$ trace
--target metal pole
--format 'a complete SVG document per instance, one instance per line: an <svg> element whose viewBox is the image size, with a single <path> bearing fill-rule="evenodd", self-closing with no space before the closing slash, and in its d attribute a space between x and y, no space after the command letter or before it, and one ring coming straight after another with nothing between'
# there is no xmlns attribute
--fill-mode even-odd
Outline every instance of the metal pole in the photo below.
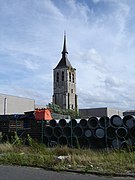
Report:
<svg viewBox="0 0 135 180"><path fill-rule="evenodd" d="M41 128L42 126L41 134L42 132L41 137L41 143L43 143L43 130L44 120L42 120L42 125Z"/></svg>
<svg viewBox="0 0 135 180"><path fill-rule="evenodd" d="M72 118L71 120L71 147L73 147L73 143L72 140L73 142L72 137Z"/></svg>
<svg viewBox="0 0 135 180"><path fill-rule="evenodd" d="M17 132L17 115L15 115L16 127L16 134Z"/></svg>
<svg viewBox="0 0 135 180"><path fill-rule="evenodd" d="M107 119L104 115L105 125L105 145L107 149L107 125L106 121Z"/></svg>
<svg viewBox="0 0 135 180"><path fill-rule="evenodd" d="M42 122L41 129L42 127L41 134L42 132L41 137L41 142L43 145L43 140L44 132L43 134L44 126L45 114L45 108L44 111L42 119Z"/></svg>

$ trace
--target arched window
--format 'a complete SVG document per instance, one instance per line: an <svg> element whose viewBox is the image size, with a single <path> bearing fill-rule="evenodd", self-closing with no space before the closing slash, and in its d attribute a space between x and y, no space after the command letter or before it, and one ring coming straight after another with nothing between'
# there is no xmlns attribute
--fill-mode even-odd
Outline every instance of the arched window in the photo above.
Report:
<svg viewBox="0 0 135 180"><path fill-rule="evenodd" d="M74 84L74 74L72 74L72 81Z"/></svg>
<svg viewBox="0 0 135 180"><path fill-rule="evenodd" d="M64 81L64 71L62 71L62 81Z"/></svg>
<svg viewBox="0 0 135 180"><path fill-rule="evenodd" d="M71 72L69 72L69 80L71 83Z"/></svg>
<svg viewBox="0 0 135 180"><path fill-rule="evenodd" d="M72 109L74 109L73 103L72 105Z"/></svg>
<svg viewBox="0 0 135 180"><path fill-rule="evenodd" d="M57 71L56 77L56 81L59 82L59 73Z"/></svg>

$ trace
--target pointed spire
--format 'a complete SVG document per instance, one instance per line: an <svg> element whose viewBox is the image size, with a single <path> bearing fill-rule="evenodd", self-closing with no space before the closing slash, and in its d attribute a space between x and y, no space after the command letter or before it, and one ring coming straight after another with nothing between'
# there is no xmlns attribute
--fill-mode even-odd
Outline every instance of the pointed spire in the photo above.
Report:
<svg viewBox="0 0 135 180"><path fill-rule="evenodd" d="M68 54L66 46L66 31L64 31L64 41L62 54L66 54L64 53Z"/></svg>
<svg viewBox="0 0 135 180"><path fill-rule="evenodd" d="M67 53L66 42L66 33L64 30L64 42L63 46L62 57L58 64L55 68L55 69L58 68L68 67L72 68L72 67L67 57L68 51Z"/></svg>

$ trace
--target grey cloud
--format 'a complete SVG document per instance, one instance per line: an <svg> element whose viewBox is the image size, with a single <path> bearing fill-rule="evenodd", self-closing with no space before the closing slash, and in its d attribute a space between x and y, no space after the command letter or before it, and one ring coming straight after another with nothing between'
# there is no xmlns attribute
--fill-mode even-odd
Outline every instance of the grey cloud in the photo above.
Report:
<svg viewBox="0 0 135 180"><path fill-rule="evenodd" d="M108 87L112 87L110 88L115 87L117 88L123 85L124 83L124 81L114 76L108 76L109 77L106 77L104 82L106 83L104 84Z"/></svg>

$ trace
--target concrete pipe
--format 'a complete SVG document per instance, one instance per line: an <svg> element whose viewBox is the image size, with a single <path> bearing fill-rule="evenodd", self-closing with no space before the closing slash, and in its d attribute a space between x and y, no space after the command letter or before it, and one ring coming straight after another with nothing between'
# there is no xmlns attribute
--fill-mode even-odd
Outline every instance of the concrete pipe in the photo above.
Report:
<svg viewBox="0 0 135 180"><path fill-rule="evenodd" d="M69 124L70 127L73 128L76 126L77 126L77 122L76 119L71 119L68 124Z"/></svg>
<svg viewBox="0 0 135 180"><path fill-rule="evenodd" d="M66 119L60 119L58 125L62 128L64 128L67 124L67 123Z"/></svg>
<svg viewBox="0 0 135 180"><path fill-rule="evenodd" d="M89 148L89 142L87 138L85 137L80 137L82 138L78 138L78 141L80 148Z"/></svg>
<svg viewBox="0 0 135 180"><path fill-rule="evenodd" d="M135 151L135 140L132 138L127 139L129 140L130 147L132 147Z"/></svg>
<svg viewBox="0 0 135 180"><path fill-rule="evenodd" d="M110 125L114 127L118 127L123 125L123 121L121 117L118 115L113 115L110 120Z"/></svg>
<svg viewBox="0 0 135 180"><path fill-rule="evenodd" d="M112 148L115 148L120 149L121 145L121 141L118 139L113 139L112 142Z"/></svg>
<svg viewBox="0 0 135 180"><path fill-rule="evenodd" d="M81 137L83 134L83 129L79 126L77 126L73 128L73 136L77 137Z"/></svg>
<svg viewBox="0 0 135 180"><path fill-rule="evenodd" d="M58 139L58 143L61 145L67 145L68 143L68 141L66 137L64 136L60 136Z"/></svg>
<svg viewBox="0 0 135 180"><path fill-rule="evenodd" d="M70 137L71 135L71 128L68 126L67 126L63 128L63 135L67 137Z"/></svg>
<svg viewBox="0 0 135 180"><path fill-rule="evenodd" d="M50 126L46 126L44 130L44 136L51 137L53 134L53 128Z"/></svg>
<svg viewBox="0 0 135 180"><path fill-rule="evenodd" d="M79 124L82 128L86 128L87 126L87 120L85 119L81 119L79 123Z"/></svg>
<svg viewBox="0 0 135 180"><path fill-rule="evenodd" d="M91 117L89 118L87 124L88 122L88 127L91 129L96 129L98 127L99 123L98 122L98 118L96 117Z"/></svg>
<svg viewBox="0 0 135 180"><path fill-rule="evenodd" d="M43 139L43 143L47 146L48 146L49 138L46 136L44 136Z"/></svg>
<svg viewBox="0 0 135 180"><path fill-rule="evenodd" d="M68 146L71 147L75 147L75 148L79 146L78 143L78 138L73 136L72 136L68 138Z"/></svg>
<svg viewBox="0 0 135 180"><path fill-rule="evenodd" d="M102 149L106 147L106 144L104 138L101 139L94 137L89 140L89 145L91 148L98 149Z"/></svg>
<svg viewBox="0 0 135 180"><path fill-rule="evenodd" d="M94 133L95 137L100 139L104 138L105 133L104 129L100 128L96 128L98 129L95 129Z"/></svg>
<svg viewBox="0 0 135 180"><path fill-rule="evenodd" d="M55 126L57 127L54 127L53 131L53 135L57 137L60 137L62 134L62 128L59 127L59 126Z"/></svg>
<svg viewBox="0 0 135 180"><path fill-rule="evenodd" d="M58 140L58 138L57 137L53 135L54 136L52 136L48 139L51 141L57 142Z"/></svg>
<svg viewBox="0 0 135 180"><path fill-rule="evenodd" d="M51 147L55 147L58 143L58 138L54 136L51 136L49 139L49 141L48 146Z"/></svg>
<svg viewBox="0 0 135 180"><path fill-rule="evenodd" d="M135 120L133 116L131 115L127 115L123 117L123 122L124 126L128 128L132 128L135 124Z"/></svg>
<svg viewBox="0 0 135 180"><path fill-rule="evenodd" d="M57 121L54 119L53 119L49 121L49 125L52 127L56 127L57 125Z"/></svg>
<svg viewBox="0 0 135 180"><path fill-rule="evenodd" d="M117 129L111 126L110 125L107 129L106 133L107 133L106 137L107 135L107 139L111 139L111 140L115 138L116 137L115 130Z"/></svg>
<svg viewBox="0 0 135 180"><path fill-rule="evenodd" d="M135 126L133 127L129 130L129 136L133 139L135 139Z"/></svg>
<svg viewBox="0 0 135 180"><path fill-rule="evenodd" d="M84 131L84 136L88 138L91 138L93 134L92 135L92 131L88 128L87 127Z"/></svg>
<svg viewBox="0 0 135 180"><path fill-rule="evenodd" d="M131 139L128 139L123 141L122 140L120 148L123 149L128 149L128 151L130 147L131 148L132 147L132 143Z"/></svg>
<svg viewBox="0 0 135 180"><path fill-rule="evenodd" d="M116 131L116 136L119 138L125 138L126 137L128 133L127 129L123 127L119 127L118 129L116 129L115 133Z"/></svg>
<svg viewBox="0 0 135 180"><path fill-rule="evenodd" d="M99 121L99 126L102 128L107 128L109 125L109 121L110 121L109 117L105 116L104 116L100 118Z"/></svg>

